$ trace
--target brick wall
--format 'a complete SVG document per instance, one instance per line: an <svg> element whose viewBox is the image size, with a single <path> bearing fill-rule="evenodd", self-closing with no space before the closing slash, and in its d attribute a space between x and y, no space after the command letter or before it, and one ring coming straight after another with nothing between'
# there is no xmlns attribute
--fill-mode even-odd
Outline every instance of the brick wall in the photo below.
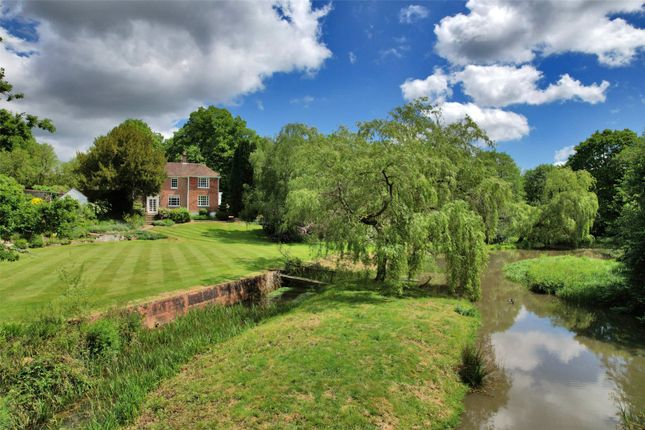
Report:
<svg viewBox="0 0 645 430"><path fill-rule="evenodd" d="M242 302L256 302L265 297L267 293L276 289L280 286L280 276L278 271L270 271L259 275L238 280L178 293L172 296L143 304L129 307L141 315L144 326L151 328L167 323L182 315L186 314L190 309L198 308L213 304L229 305Z"/></svg>

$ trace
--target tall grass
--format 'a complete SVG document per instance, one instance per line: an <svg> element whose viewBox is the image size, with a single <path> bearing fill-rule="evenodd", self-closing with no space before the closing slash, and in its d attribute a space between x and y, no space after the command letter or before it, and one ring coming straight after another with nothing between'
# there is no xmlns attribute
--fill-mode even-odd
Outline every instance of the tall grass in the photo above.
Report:
<svg viewBox="0 0 645 430"><path fill-rule="evenodd" d="M472 388L479 388L483 386L485 378L487 377L490 371L487 365L485 352L481 346L474 344L467 344L463 349L461 355L461 365L459 369L459 375L462 381Z"/></svg>
<svg viewBox="0 0 645 430"><path fill-rule="evenodd" d="M156 387L160 381L173 375L192 357L284 310L284 305L272 305L264 307L248 307L238 305L228 307L214 306L192 312L156 330L143 330L137 315L118 313L108 316L101 322L70 324L62 318L44 316L27 324L13 324L0 326L0 422L3 428L27 429L65 427L80 427L92 429L112 429L129 422L136 416L147 393ZM104 354L96 351L111 351Z"/></svg>
<svg viewBox="0 0 645 430"><path fill-rule="evenodd" d="M509 264L504 267L504 272L507 278L526 286L531 290L538 293L553 294L565 300L580 304L599 306L624 306L629 303L630 289L621 271L621 264L613 260L608 260L585 257L565 256L547 256L538 258L523 260Z"/></svg>

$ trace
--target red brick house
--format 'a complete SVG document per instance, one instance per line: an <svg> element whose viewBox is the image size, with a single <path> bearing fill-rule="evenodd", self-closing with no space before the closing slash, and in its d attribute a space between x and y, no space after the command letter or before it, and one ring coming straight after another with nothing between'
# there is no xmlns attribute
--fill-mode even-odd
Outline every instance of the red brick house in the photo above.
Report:
<svg viewBox="0 0 645 430"><path fill-rule="evenodd" d="M165 167L167 177L162 186L159 194L155 196L147 196L146 201L146 210L149 215L156 214L159 208L173 209L178 208L186 208L192 213L197 213L201 209L206 209L211 213L216 211L219 205L219 189L220 175L205 165L200 163L176 162L168 162Z"/></svg>

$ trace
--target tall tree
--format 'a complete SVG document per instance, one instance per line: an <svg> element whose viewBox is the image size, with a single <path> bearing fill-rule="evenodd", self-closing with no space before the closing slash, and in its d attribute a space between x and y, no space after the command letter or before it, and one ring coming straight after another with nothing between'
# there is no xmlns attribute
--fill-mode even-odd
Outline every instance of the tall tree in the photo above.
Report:
<svg viewBox="0 0 645 430"><path fill-rule="evenodd" d="M569 157L566 165L575 170L586 170L595 178L595 186L594 190L598 197L599 208L598 215L592 231L597 235L607 234L607 230L618 217L623 205L621 195L618 191L625 171L626 166L618 155L624 148L635 144L638 138L637 134L630 130L606 130L594 133L587 139L576 146L574 154Z"/></svg>
<svg viewBox="0 0 645 430"><path fill-rule="evenodd" d="M0 174L0 239L7 239L14 231L19 220L20 209L25 205L25 196L23 192L23 187L17 183L14 179Z"/></svg>
<svg viewBox="0 0 645 430"><path fill-rule="evenodd" d="M253 166L251 163L251 154L257 149L257 142L258 138L243 141L239 143L234 152L231 162L231 174L228 192L229 209L232 215L239 216L244 208L244 192L253 185Z"/></svg>
<svg viewBox="0 0 645 430"><path fill-rule="evenodd" d="M523 176L523 181L526 200L528 203L535 206L541 203L544 193L544 188L546 181L547 174L558 168L551 164L542 164L526 171Z"/></svg>
<svg viewBox="0 0 645 430"><path fill-rule="evenodd" d="M500 218L513 201L513 192L510 184L504 180L494 176L484 179L476 189L473 199L473 206L482 218L484 222L486 243L491 243L496 239Z"/></svg>
<svg viewBox="0 0 645 430"><path fill-rule="evenodd" d="M493 150L491 151L482 151L478 154L478 158L482 161L485 167L490 173L487 175L496 176L509 184L515 201L521 200L525 196L523 180L520 168L510 155L506 153Z"/></svg>
<svg viewBox="0 0 645 430"><path fill-rule="evenodd" d="M59 162L52 146L47 144L38 144L35 140L31 139L21 143L11 151L0 151L0 173L14 178L21 184L26 187L31 188L35 185L53 185L57 178L57 170L59 167Z"/></svg>
<svg viewBox="0 0 645 430"><path fill-rule="evenodd" d="M469 118L461 123L444 126L435 110L424 101L419 100L394 110L388 119L359 123L357 132L341 129L327 138L318 140L303 154L300 175L293 176L289 183L285 217L288 223L296 220L311 227L315 237L321 237L327 249L376 265L376 280L397 282L402 274L412 275L419 270L424 259L437 252L451 254L447 260L451 274L471 269L467 276L449 276L449 283L453 290L474 299L479 296L479 274L484 262L484 234L480 217L463 202L455 206L454 201L459 197L458 180L461 169L455 167L474 163L475 142L486 136Z"/></svg>
<svg viewBox="0 0 645 430"><path fill-rule="evenodd" d="M637 142L624 148L619 157L625 168L624 175L620 185L620 190L624 202L618 224L619 228L619 235L624 252L623 261L626 267L637 297L641 311L645 311L645 134L639 138Z"/></svg>
<svg viewBox="0 0 645 430"><path fill-rule="evenodd" d="M596 195L592 191L594 179L587 171L574 171L562 166L547 173L543 193L541 200L543 204L538 207L538 212L527 238L532 243L547 246L557 246L562 245L576 247L584 243L589 243L592 239L590 231L598 210L598 201Z"/></svg>
<svg viewBox="0 0 645 430"><path fill-rule="evenodd" d="M220 188L225 191L230 191L232 161L236 148L243 142L250 145L257 137L255 132L247 127L245 122L239 116L235 117L226 109L210 106L205 108L201 107L191 113L188 120L181 129L177 131L166 147L168 160L180 161L181 157L185 154L190 162L203 162L221 174ZM229 193L224 192L224 202L231 204Z"/></svg>
<svg viewBox="0 0 645 430"><path fill-rule="evenodd" d="M165 178L165 160L163 151L157 146L155 135L143 121L130 119L112 129L107 135L96 138L92 147L85 153L77 154L80 185L83 190L106 199L112 204L113 210L124 213L130 211L135 198L158 193Z"/></svg>

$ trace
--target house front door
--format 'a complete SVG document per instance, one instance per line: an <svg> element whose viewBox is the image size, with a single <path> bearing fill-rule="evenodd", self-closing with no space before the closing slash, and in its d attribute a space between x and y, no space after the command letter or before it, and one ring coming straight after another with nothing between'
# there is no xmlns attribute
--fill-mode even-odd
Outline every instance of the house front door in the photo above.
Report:
<svg viewBox="0 0 645 430"><path fill-rule="evenodd" d="M159 197L157 196L148 196L147 199L147 203L146 205L148 214L157 214L158 210L159 202Z"/></svg>

